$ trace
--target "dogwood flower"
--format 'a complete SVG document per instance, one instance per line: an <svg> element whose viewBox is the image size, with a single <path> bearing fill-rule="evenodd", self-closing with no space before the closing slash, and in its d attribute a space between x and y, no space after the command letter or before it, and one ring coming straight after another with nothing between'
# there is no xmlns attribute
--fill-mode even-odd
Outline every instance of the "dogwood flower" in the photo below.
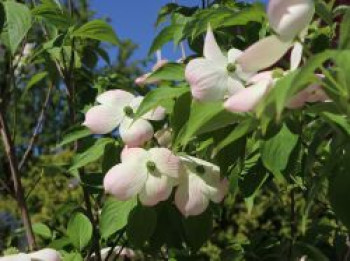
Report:
<svg viewBox="0 0 350 261"><path fill-rule="evenodd" d="M266 71L261 72L255 75L248 80L248 87L239 91L233 95L224 103L224 107L228 110L234 112L248 112L254 110L257 105L267 94L275 84L278 79L284 76L290 72L296 70L299 66L301 62L302 58L302 53L303 49L301 43L296 43L291 53L290 60L290 70L284 71L278 68L278 69Z"/></svg>
<svg viewBox="0 0 350 261"><path fill-rule="evenodd" d="M254 110L257 105L261 100L269 91L274 84L274 78L272 77L273 71L268 71L257 74L248 81L249 86L239 91L230 97L224 104L224 108L232 112L248 112Z"/></svg>
<svg viewBox="0 0 350 261"><path fill-rule="evenodd" d="M270 0L268 5L267 12L271 27L278 34L264 38L246 49L242 55L236 61L241 64L244 71L249 72L255 72L270 67L282 58L289 49L293 46L293 42L298 35L301 35L311 21L315 11L313 0Z"/></svg>
<svg viewBox="0 0 350 261"><path fill-rule="evenodd" d="M93 134L105 134L110 132L119 126L119 133L124 143L130 146L140 146L153 137L154 130L149 120L153 120L155 121L162 120L165 116L165 108L159 107L147 113L140 118L135 120L133 118L136 111L143 99L141 96L136 97L131 93L121 90L110 90L112 91L107 91L98 96L96 100L100 105L95 106L88 110L85 116L85 120L83 124L90 129Z"/></svg>
<svg viewBox="0 0 350 261"><path fill-rule="evenodd" d="M106 248L103 248L100 252L102 261L109 261L116 260L117 257L124 257L130 259L134 258L135 256L135 252L131 249L124 247L120 246L116 246L113 250L113 251L109 258L107 259L109 253L111 249L110 247ZM95 260L95 254L92 254L91 257L91 261Z"/></svg>
<svg viewBox="0 0 350 261"><path fill-rule="evenodd" d="M227 57L222 53L216 41L210 26L209 25L205 39L203 53L205 58L199 58L191 60L186 67L185 76L191 87L191 91L194 98L200 101L217 101L222 100L227 96L231 95L239 90L244 88L242 81L247 80L251 75L244 72L240 64L235 61L239 58L242 53L240 50L234 48L228 51Z"/></svg>
<svg viewBox="0 0 350 261"><path fill-rule="evenodd" d="M28 255L30 256L32 260L39 261L61 261L61 258L59 253L55 250L47 248L48 249L43 249L36 252L34 252Z"/></svg>
<svg viewBox="0 0 350 261"><path fill-rule="evenodd" d="M217 203L221 202L228 191L228 179L220 179L220 171L219 167L213 164L191 156L181 157L182 167L182 171L180 176L179 185L175 194L175 204L181 213L186 217L191 216L198 215L204 212L208 206L210 201Z"/></svg>
<svg viewBox="0 0 350 261"><path fill-rule="evenodd" d="M165 148L153 148L147 151L147 150L140 148L126 148L121 155L121 162L108 171L104 179L104 187L106 192L114 196L119 200L124 201L128 200L137 195L143 205L150 206L155 206L158 202L166 200L170 196L173 186L176 185L180 169L180 161L178 157L174 155L171 151Z"/></svg>
<svg viewBox="0 0 350 261"><path fill-rule="evenodd" d="M56 250L47 248L38 251L27 254L21 253L13 255L11 255L0 258L0 261L60 261L62 260L60 254Z"/></svg>

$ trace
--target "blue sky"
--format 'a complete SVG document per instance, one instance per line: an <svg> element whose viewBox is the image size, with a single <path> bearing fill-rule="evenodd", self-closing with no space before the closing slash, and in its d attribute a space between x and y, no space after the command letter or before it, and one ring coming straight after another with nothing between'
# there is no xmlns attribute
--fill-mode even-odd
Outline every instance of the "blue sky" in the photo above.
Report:
<svg viewBox="0 0 350 261"><path fill-rule="evenodd" d="M135 53L133 59L142 59L146 57L150 46L154 37L157 33L154 25L159 9L172 0L95 0L91 0L91 7L96 13L96 17L99 18L107 17L111 19L111 23L120 38L124 39L128 38L140 46ZM168 44L163 51L163 54L166 58L175 60L181 57L180 50L175 50L173 44ZM194 6L202 2L199 0L179 0L176 2L189 6ZM115 55L115 52L111 51L111 55Z"/></svg>

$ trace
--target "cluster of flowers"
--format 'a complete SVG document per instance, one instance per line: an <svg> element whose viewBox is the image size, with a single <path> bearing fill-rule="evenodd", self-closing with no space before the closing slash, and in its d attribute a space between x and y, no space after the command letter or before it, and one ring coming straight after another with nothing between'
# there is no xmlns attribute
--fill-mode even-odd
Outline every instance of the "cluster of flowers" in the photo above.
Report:
<svg viewBox="0 0 350 261"><path fill-rule="evenodd" d="M276 34L262 39L245 50L243 52L234 48L230 49L226 57L221 51L209 26L205 40L204 47L204 58L198 58L191 61L186 68L186 79L190 84L193 97L198 100L203 102L214 101L224 101L224 107L228 110L234 112L248 112L254 110L256 106L268 93L274 86L277 80L281 78L290 72L297 69L301 63L303 50L303 39L307 32L307 28L313 17L315 8L312 0L270 0L268 5L267 12L271 28ZM289 103L286 106L291 109L303 107L307 103L326 101L328 97L319 85L313 85L308 87L290 99ZM264 71L263 70L269 68L281 59L291 48L290 71L284 71L280 68Z"/></svg>
<svg viewBox="0 0 350 261"><path fill-rule="evenodd" d="M184 216L197 215L203 213L211 200L218 203L223 199L227 191L228 183L226 179L221 179L219 167L203 160L189 156L176 156L172 151L165 147L157 147L147 150L141 147L154 136L154 129L149 121L165 119L165 110L161 106L134 120L135 113L143 98L121 90L112 90L104 93L97 97L97 101L101 104L91 108L86 114L84 125L88 127L94 134L104 134L112 131L119 126L119 134L126 145L121 154L121 162L108 171L104 179L104 187L106 192L114 196L119 200L126 201L138 195L140 202L146 206L153 206L169 198L173 187L177 187L175 195L175 204Z"/></svg>
<svg viewBox="0 0 350 261"><path fill-rule="evenodd" d="M126 145L121 155L121 163L113 167L106 175L104 181L105 191L120 200L128 200L137 195L142 205L153 206L168 199L172 193L172 189L176 186L175 199L175 204L184 216L197 215L203 213L211 201L218 203L222 201L228 190L228 180L220 177L220 171L219 167L203 160L189 156L177 156L166 147L158 147L147 150L141 147L155 136L151 121L159 121L165 118L165 109L161 107L155 109L136 119L135 113L143 98L121 90L111 90L100 95L96 98L99 105L93 107L87 112L84 124L95 134L107 134L119 126L119 133L121 138ZM275 84L278 79L298 68L301 62L303 49L302 39L313 16L315 7L312 0L270 0L267 11L271 27L276 34L263 39L252 45L243 52L234 48L228 51L227 56L222 53L209 26L207 32L204 45L204 57L191 60L186 67L185 77L190 85L193 98L201 102L223 101L225 109L235 112L251 112ZM311 85L291 98L287 107L292 108L299 108L310 102L325 101L328 97L319 85ZM282 58L292 46L290 71L280 69L261 71L270 67ZM147 84L147 74L135 80L137 84ZM164 65L166 61L159 58L154 70Z"/></svg>

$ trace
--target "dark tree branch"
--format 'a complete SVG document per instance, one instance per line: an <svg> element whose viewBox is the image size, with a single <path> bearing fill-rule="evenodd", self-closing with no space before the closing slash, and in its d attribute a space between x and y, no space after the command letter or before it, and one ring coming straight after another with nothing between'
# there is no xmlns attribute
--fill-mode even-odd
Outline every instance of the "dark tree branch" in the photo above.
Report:
<svg viewBox="0 0 350 261"><path fill-rule="evenodd" d="M2 141L5 149L7 160L9 161L12 178L13 180L16 197L21 213L23 223L26 233L28 243L30 250L34 250L36 248L36 244L31 222L27 206L25 200L24 195L24 191L21 180L20 174L19 172L17 159L14 148L14 145L11 138L8 126L3 113L2 108L0 108L0 129Z"/></svg>

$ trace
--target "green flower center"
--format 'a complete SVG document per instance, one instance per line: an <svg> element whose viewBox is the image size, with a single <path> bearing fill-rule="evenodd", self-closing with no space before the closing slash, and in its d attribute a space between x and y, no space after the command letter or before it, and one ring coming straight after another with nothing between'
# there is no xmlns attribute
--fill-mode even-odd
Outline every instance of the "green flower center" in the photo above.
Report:
<svg viewBox="0 0 350 261"><path fill-rule="evenodd" d="M197 165L196 168L196 172L199 174L204 174L205 172L205 168L201 165Z"/></svg>
<svg viewBox="0 0 350 261"><path fill-rule="evenodd" d="M126 116L130 117L130 118L134 116L134 112L132 107L128 106L127 106L125 107L124 108L124 112L126 115Z"/></svg>
<svg viewBox="0 0 350 261"><path fill-rule="evenodd" d="M235 72L237 68L235 64L233 63L229 63L226 68L229 73L231 73Z"/></svg>
<svg viewBox="0 0 350 261"><path fill-rule="evenodd" d="M275 69L272 73L272 76L274 79L281 78L284 76L284 72L283 69L279 68Z"/></svg>
<svg viewBox="0 0 350 261"><path fill-rule="evenodd" d="M149 172L154 172L156 169L156 164L152 161L148 161L146 165Z"/></svg>

